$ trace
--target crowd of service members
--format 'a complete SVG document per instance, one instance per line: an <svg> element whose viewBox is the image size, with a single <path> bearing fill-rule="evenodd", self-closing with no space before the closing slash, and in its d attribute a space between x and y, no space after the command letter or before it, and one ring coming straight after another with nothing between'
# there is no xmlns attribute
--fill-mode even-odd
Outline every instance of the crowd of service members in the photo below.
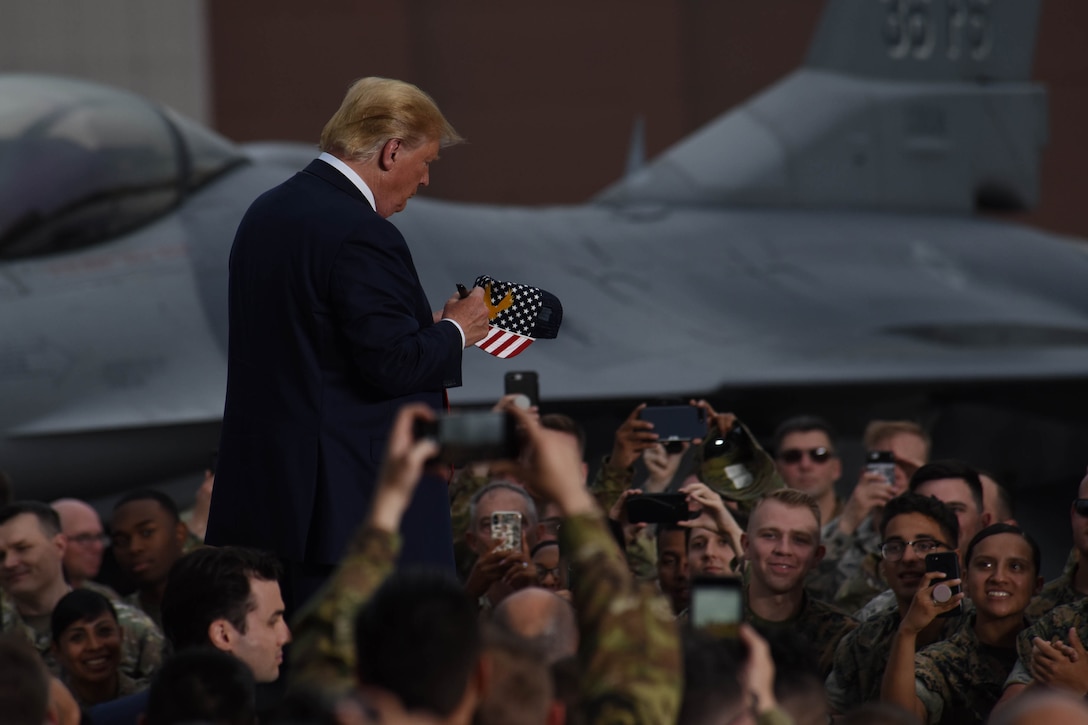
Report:
<svg viewBox="0 0 1088 725"><path fill-rule="evenodd" d="M523 437L520 459L475 463L455 471L449 485L458 575L396 569L399 520L437 444L412 437L413 423L432 414L408 407L396 421L372 505L332 579L300 612L284 612L274 557L260 552L202 546L201 537L215 475L209 470L188 521L169 497L152 489L128 494L111 509L105 527L94 509L81 500L11 501L0 512L0 711L4 722L257 722L265 722L666 723L851 723L1088 722L1088 635L1081 612L1088 575L1077 563L1088 550L1088 479L1070 482L1073 549L1061 577L1043 585L1038 545L1016 524L1008 493L991 477L958 460L930 461L927 432L910 421L873 421L863 442L885 466L865 467L845 498L838 495L843 470L832 428L811 415L782 421L765 450L740 420L698 401L709 423L706 439L665 445L637 408L617 430L612 451L588 482L584 435L578 423L562 414L538 415L503 400L497 407L517 417ZM627 503L648 492L682 495L690 513L656 524L630 520ZM713 591L734 591L741 627L707 625L698 597Z"/></svg>

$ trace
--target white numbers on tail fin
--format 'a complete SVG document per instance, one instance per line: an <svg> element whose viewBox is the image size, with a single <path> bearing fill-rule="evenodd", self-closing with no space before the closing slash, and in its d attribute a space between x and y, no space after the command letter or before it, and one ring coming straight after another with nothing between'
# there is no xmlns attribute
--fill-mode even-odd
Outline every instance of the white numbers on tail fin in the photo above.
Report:
<svg viewBox="0 0 1088 725"><path fill-rule="evenodd" d="M973 60L983 60L989 56L993 45L993 29L989 13L992 0L946 0L948 7L948 22L947 26L948 38L947 57L952 60L959 59L965 51Z"/></svg>
<svg viewBox="0 0 1088 725"><path fill-rule="evenodd" d="M948 59L957 60L967 53L974 60L983 60L991 54L993 43L993 31L990 16L991 0L878 0L886 11L881 33L890 58L901 59L927 60L933 57L941 39L945 42L945 52ZM939 38L940 17L942 13L945 20L945 38Z"/></svg>

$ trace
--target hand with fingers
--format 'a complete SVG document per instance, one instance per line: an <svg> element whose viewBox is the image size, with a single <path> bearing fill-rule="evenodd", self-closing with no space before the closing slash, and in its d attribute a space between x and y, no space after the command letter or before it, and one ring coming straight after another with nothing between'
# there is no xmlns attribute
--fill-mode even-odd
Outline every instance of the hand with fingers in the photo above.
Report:
<svg viewBox="0 0 1088 725"><path fill-rule="evenodd" d="M1080 695L1088 694L1088 654L1075 628L1070 628L1068 635L1069 641L1065 643L1056 638L1050 643L1036 636L1032 642L1031 672L1036 681L1046 685L1072 691Z"/></svg>
<svg viewBox="0 0 1088 725"><path fill-rule="evenodd" d="M700 511L699 516L691 520L678 522L680 526L687 528L704 528L729 537L731 544L739 557L744 553L740 549L740 538L743 531L725 504L720 495L701 482L694 482L684 485L679 491L686 494L690 509Z"/></svg>
<svg viewBox="0 0 1088 725"><path fill-rule="evenodd" d="M640 418L640 414L647 406L643 402L634 409L616 431L612 453L609 461L612 466L619 468L627 468L634 464L643 451L654 445L658 442L658 435L653 432L653 424Z"/></svg>
<svg viewBox="0 0 1088 725"><path fill-rule="evenodd" d="M941 601L939 586L954 587L963 583L960 579L946 579L943 572L932 571L924 573L922 581L907 613L900 624L900 631L908 632L916 636L939 615L956 609L965 596L962 591L952 595L946 601Z"/></svg>
<svg viewBox="0 0 1088 725"><path fill-rule="evenodd" d="M609 518L619 523L623 531L624 535L625 544L629 546L635 539L639 532L646 528L647 524L645 522L631 523L628 518L626 503L631 496L643 494L642 489L630 489L623 492L609 511Z"/></svg>

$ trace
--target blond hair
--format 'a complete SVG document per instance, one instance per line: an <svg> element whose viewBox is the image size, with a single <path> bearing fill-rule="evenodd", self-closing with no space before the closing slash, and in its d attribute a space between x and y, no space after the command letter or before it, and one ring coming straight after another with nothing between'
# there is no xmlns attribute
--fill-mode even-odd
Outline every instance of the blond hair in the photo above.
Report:
<svg viewBox="0 0 1088 725"><path fill-rule="evenodd" d="M757 500L749 517L750 522L754 517L755 511L765 502L769 500L777 501L787 506L797 508L808 508L815 517L818 529L822 526L820 508L816 499L807 493L796 489L785 488L773 490Z"/></svg>
<svg viewBox="0 0 1088 725"><path fill-rule="evenodd" d="M923 440L927 459L929 454L931 439L925 430L919 424L906 420L873 420L866 426L863 436L863 440L866 447L871 450L876 448L878 444L896 435L903 434L913 435Z"/></svg>
<svg viewBox="0 0 1088 725"><path fill-rule="evenodd" d="M442 149L465 141L445 118L431 97L413 84L398 80L376 77L367 77L356 81L350 86L340 107L325 125L320 138L320 149L346 161L366 162L390 139L399 139L412 149L428 141L437 140Z"/></svg>

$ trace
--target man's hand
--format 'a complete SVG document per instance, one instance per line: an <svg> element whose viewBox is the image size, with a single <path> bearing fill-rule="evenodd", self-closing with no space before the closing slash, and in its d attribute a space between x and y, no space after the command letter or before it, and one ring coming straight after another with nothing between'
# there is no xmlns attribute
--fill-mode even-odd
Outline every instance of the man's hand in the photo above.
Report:
<svg viewBox="0 0 1088 725"><path fill-rule="evenodd" d="M703 399L689 401L689 404L701 408L704 412L705 417L708 422L708 433L710 426L715 426L720 434L724 436L730 431L737 420L737 416L732 413L717 413L710 403ZM701 440L696 440L692 442L697 445L701 443Z"/></svg>
<svg viewBox="0 0 1088 725"><path fill-rule="evenodd" d="M368 520L371 526L389 532L399 531L401 519L411 500L422 473L425 462L438 453L438 444L430 439L414 440L413 427L417 420L434 421L434 413L427 405L414 403L405 406L400 410L391 429L384 460L380 472Z"/></svg>
<svg viewBox="0 0 1088 725"><path fill-rule="evenodd" d="M524 553L498 549L499 543L493 549L478 558L469 574L464 586L465 591L473 598L478 598L487 592L493 584L512 576L512 570L516 568L519 572L528 572L530 566L522 566L526 563Z"/></svg>
<svg viewBox="0 0 1088 725"><path fill-rule="evenodd" d="M489 322L488 311L484 298L484 289L476 286L467 297L463 298L456 294L449 298L444 305L441 315L441 319L452 319L460 325L465 335L466 341L466 346L470 346L483 339L487 335Z"/></svg>
<svg viewBox="0 0 1088 725"><path fill-rule="evenodd" d="M953 587L962 583L960 579L945 579L943 572L926 572L908 611L900 624L899 631L915 637L941 613L955 609L965 596L962 591L952 596L950 600L944 603L938 603L933 598L933 588L938 582Z"/></svg>
<svg viewBox="0 0 1088 725"><path fill-rule="evenodd" d="M681 442L681 450L675 453L671 453L659 442L645 449L642 454L643 461L649 473L645 488L649 491L655 493L663 491L672 480L678 469L684 453L692 445L687 442Z"/></svg>
<svg viewBox="0 0 1088 725"><path fill-rule="evenodd" d="M654 432L652 423L640 419L639 415L647 404L643 403L636 407L616 431L613 450L609 462L613 467L625 469L633 465L643 451L657 443L658 435Z"/></svg>
<svg viewBox="0 0 1088 725"><path fill-rule="evenodd" d="M755 697L757 713L763 714L777 707L777 703L774 694L775 665L767 641L760 636L750 624L744 623L739 626L739 639L748 651L747 659L742 670L741 677L745 689Z"/></svg>
<svg viewBox="0 0 1088 725"><path fill-rule="evenodd" d="M539 497L556 502L564 516L569 516L600 511L596 502L585 486L581 455L575 438L563 432L546 429L527 411L515 407L508 410L515 417L526 438L526 467L532 488Z"/></svg>
<svg viewBox="0 0 1088 725"><path fill-rule="evenodd" d="M861 523L875 508L882 507L895 495L895 490L882 474L863 470L849 500L846 504L840 517L838 526L839 530L846 534L853 534Z"/></svg>
<svg viewBox="0 0 1088 725"><path fill-rule="evenodd" d="M626 500L632 496L643 493L642 489L630 489L623 492L611 509L609 513L609 518L619 523L623 531L625 544L630 545L635 539L639 531L643 530L648 525L643 522L633 524L629 521L626 508Z"/></svg>
<svg viewBox="0 0 1088 725"><path fill-rule="evenodd" d="M692 520L678 522L679 526L690 528L704 528L728 537L738 557L744 556L740 546L741 536L743 531L726 506L720 495L701 482L692 482L678 490L687 495L689 509L693 503L702 509L700 515Z"/></svg>
<svg viewBox="0 0 1088 725"><path fill-rule="evenodd" d="M1085 695L1088 691L1088 655L1074 627L1069 632L1069 645L1059 642L1047 642L1037 637L1033 639L1031 671L1035 680L1046 685L1071 691L1078 695Z"/></svg>

